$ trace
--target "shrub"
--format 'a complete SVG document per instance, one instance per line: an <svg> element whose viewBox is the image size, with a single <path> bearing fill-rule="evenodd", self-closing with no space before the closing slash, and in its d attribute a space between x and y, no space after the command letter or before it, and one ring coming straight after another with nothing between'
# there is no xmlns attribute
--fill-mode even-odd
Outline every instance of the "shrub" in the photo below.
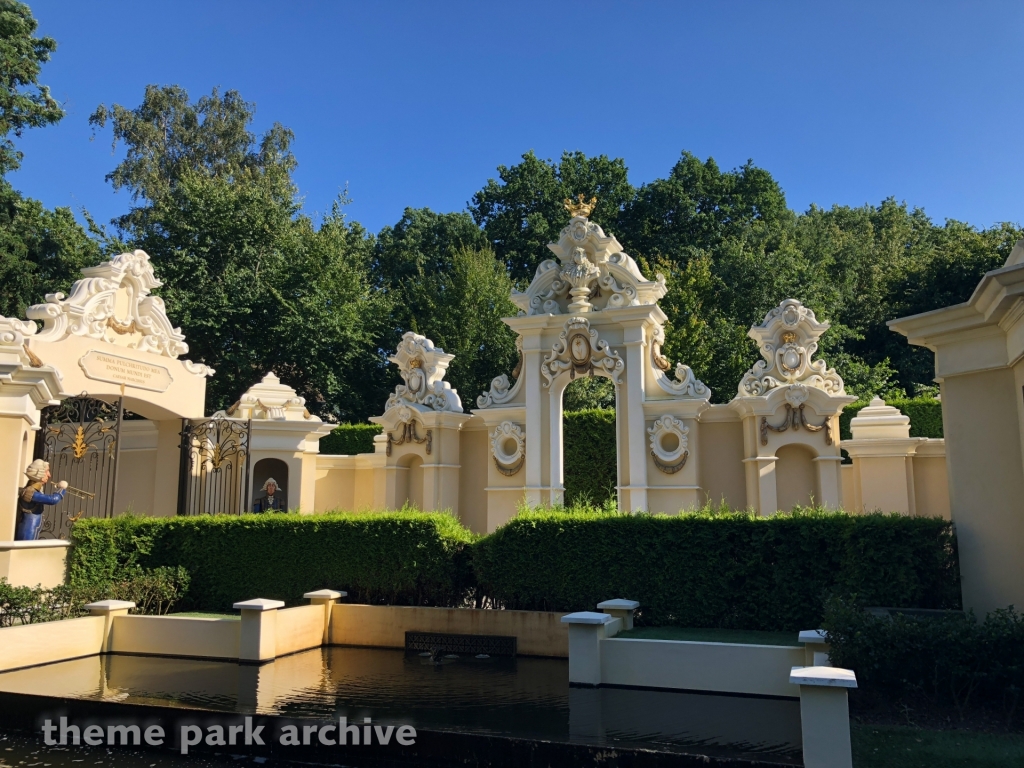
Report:
<svg viewBox="0 0 1024 768"><path fill-rule="evenodd" d="M343 424L336 427L327 435L322 438L319 443L319 450L321 454L334 455L353 455L361 453L370 453L374 452L373 438L377 435L382 433L383 429L380 425L369 423L361 423L359 424Z"/></svg>
<svg viewBox="0 0 1024 768"><path fill-rule="evenodd" d="M827 601L823 624L831 644L830 659L834 665L855 670L860 688L874 690L896 699L919 694L934 703L955 705L962 718L979 697L1005 703L1011 721L1024 683L1024 616L1011 608L991 612L981 623L972 614L954 613L936 616L909 615L896 612L890 616L876 616L863 611L861 598L832 598Z"/></svg>
<svg viewBox="0 0 1024 768"><path fill-rule="evenodd" d="M887 405L894 406L911 419L910 432L910 437L943 438L942 409L942 402L931 397L918 397L910 399L895 399L887 401ZM852 439L850 427L850 422L862 409L868 405L869 401L858 401L846 407L840 415L840 435L842 440Z"/></svg>
<svg viewBox="0 0 1024 768"><path fill-rule="evenodd" d="M674 517L593 512L541 510L523 513L473 546L473 568L481 594L504 608L565 611L592 610L598 601L619 597L640 601L639 624L767 630L798 630L819 627L825 595L858 593L875 604L933 608L959 607L959 580L954 533L949 521L879 514L859 516L810 509L763 518L748 514L708 510Z"/></svg>
<svg viewBox="0 0 1024 768"><path fill-rule="evenodd" d="M324 588L345 589L354 601L369 603L431 605L460 605L472 589L467 548L474 536L449 514L406 511L369 514L332 513L307 516L282 514L198 516L194 517L87 519L79 522L72 530L73 547L69 559L69 582L77 586L110 579L111 570L136 563L145 567L182 566L191 580L184 602L190 607L205 610L226 610L236 601L258 597L298 602L304 592Z"/></svg>
<svg viewBox="0 0 1024 768"><path fill-rule="evenodd" d="M616 428L616 415L613 409L591 409L564 413L563 452L565 499L568 504L601 504L616 497L617 471Z"/></svg>

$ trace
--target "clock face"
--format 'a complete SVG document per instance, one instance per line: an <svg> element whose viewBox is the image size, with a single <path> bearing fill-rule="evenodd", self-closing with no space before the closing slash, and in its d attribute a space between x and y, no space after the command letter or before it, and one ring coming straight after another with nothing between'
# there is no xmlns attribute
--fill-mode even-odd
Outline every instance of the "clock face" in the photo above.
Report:
<svg viewBox="0 0 1024 768"><path fill-rule="evenodd" d="M590 346L589 341L583 334L575 334L570 338L569 345L569 355L573 362L579 365L587 364L590 358Z"/></svg>

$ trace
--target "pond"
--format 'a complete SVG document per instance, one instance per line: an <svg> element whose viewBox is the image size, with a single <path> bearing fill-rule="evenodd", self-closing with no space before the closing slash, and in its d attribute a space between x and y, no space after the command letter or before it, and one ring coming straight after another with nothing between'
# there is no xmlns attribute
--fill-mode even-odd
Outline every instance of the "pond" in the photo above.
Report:
<svg viewBox="0 0 1024 768"><path fill-rule="evenodd" d="M798 700L713 695L648 689L569 687L566 659L477 657L471 656L433 660L399 650L343 647L327 647L283 657L261 666L207 660L121 655L96 656L0 674L0 686L9 710L20 694L28 707L46 707L46 697L107 705L111 703L220 713L262 715L296 720L361 722L368 717L376 724L411 725L419 731L468 736L501 737L536 742L751 759L773 764L800 765L800 713Z"/></svg>

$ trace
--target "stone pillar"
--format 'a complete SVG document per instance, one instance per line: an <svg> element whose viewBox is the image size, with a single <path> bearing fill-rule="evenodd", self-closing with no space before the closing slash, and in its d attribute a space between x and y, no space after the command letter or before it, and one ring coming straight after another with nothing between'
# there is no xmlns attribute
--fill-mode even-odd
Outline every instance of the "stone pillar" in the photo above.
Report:
<svg viewBox="0 0 1024 768"><path fill-rule="evenodd" d="M910 438L910 419L895 408L887 405L881 398L876 397L851 420L852 440L841 443L853 462L854 499L852 511L867 512L878 510L912 515L916 513L913 468L913 455L925 438Z"/></svg>
<svg viewBox="0 0 1024 768"><path fill-rule="evenodd" d="M640 326L624 328L624 343L626 347L625 384L624 388L626 420L625 430L619 430L619 435L625 434L628 440L624 450L621 445L618 452L628 458L628 511L648 511L647 490L647 434L643 407L644 399L644 328ZM621 408L621 397L616 408Z"/></svg>
<svg viewBox="0 0 1024 768"><path fill-rule="evenodd" d="M806 630L799 633L798 640L804 645L805 653L805 664L809 667L832 667L829 658L830 645L827 641L825 631L820 630Z"/></svg>
<svg viewBox="0 0 1024 768"><path fill-rule="evenodd" d="M855 674L850 670L831 667L793 667L791 673L789 683L800 686L800 703L804 768L852 768L852 754L849 723L848 696L847 689L857 687Z"/></svg>
<svg viewBox="0 0 1024 768"><path fill-rule="evenodd" d="M312 605L320 605L324 607L324 626L322 644L327 646L330 642L330 628L332 609L339 599L347 596L347 592L323 589L305 593L303 597L310 600Z"/></svg>
<svg viewBox="0 0 1024 768"><path fill-rule="evenodd" d="M241 629L238 660L259 663L271 661L276 657L276 612L285 605L283 601L258 598L250 600L234 603L233 608L241 611Z"/></svg>
<svg viewBox="0 0 1024 768"><path fill-rule="evenodd" d="M578 612L561 616L561 623L568 624L569 636L569 677L570 685L597 686L601 684L601 658L600 641L618 633L622 626L622 621L606 613L586 612Z"/></svg>
<svg viewBox="0 0 1024 768"><path fill-rule="evenodd" d="M631 600L621 599L612 599L597 604L597 608L601 611L613 617L622 621L622 631L633 629L633 618L635 610L640 606L639 602Z"/></svg>
<svg viewBox="0 0 1024 768"><path fill-rule="evenodd" d="M103 641L100 653L111 653L113 639L113 622L116 617L127 615L128 611L136 606L135 602L116 600L104 600L84 605L84 608L89 611L90 615L104 617Z"/></svg>

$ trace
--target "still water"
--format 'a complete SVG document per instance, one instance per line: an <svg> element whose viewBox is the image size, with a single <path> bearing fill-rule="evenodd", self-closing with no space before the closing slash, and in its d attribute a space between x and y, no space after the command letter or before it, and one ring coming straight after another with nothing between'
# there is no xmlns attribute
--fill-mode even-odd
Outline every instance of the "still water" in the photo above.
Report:
<svg viewBox="0 0 1024 768"><path fill-rule="evenodd" d="M96 700L324 720L372 718L375 723L413 725L416 729L507 736L548 741L767 758L782 764L800 764L800 718L798 701L617 688L569 688L567 661L558 659L462 657L435 662L400 650L328 647L283 657L261 667L203 660L114 655L87 658L0 674L0 691Z"/></svg>

